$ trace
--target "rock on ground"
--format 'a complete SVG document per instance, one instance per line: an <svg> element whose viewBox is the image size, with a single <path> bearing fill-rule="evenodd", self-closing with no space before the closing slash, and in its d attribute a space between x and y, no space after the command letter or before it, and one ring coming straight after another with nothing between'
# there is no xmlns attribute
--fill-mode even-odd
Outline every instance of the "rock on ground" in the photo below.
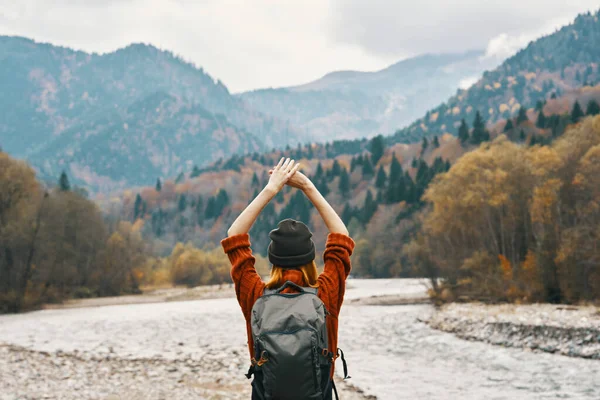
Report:
<svg viewBox="0 0 600 400"><path fill-rule="evenodd" d="M426 321L432 328L453 333L462 338L470 340L477 340L508 347L521 347L569 356L596 359L600 359L600 311L594 306L572 306L543 304L521 305L488 305L477 303L460 304L456 303L443 306Z"/></svg>

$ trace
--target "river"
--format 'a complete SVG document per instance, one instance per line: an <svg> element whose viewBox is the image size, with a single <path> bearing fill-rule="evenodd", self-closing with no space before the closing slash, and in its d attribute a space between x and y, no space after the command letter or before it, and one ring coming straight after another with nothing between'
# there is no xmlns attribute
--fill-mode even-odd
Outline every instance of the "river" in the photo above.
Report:
<svg viewBox="0 0 600 400"><path fill-rule="evenodd" d="M465 400L538 399L600 399L600 362L496 346L459 339L450 334L433 330L419 320L433 311L429 305L378 306L353 304L355 299L374 295L401 294L408 297L423 295L423 283L415 280L351 280L340 318L339 346L343 349L348 361L352 384L379 399L461 399ZM247 368L244 321L234 298L209 300L107 306L101 307L46 310L17 315L0 316L0 343L17 345L36 351L85 353L135 359L157 357L168 359L219 357L227 360L227 376L245 383L242 374ZM341 360L336 369L341 372Z"/></svg>

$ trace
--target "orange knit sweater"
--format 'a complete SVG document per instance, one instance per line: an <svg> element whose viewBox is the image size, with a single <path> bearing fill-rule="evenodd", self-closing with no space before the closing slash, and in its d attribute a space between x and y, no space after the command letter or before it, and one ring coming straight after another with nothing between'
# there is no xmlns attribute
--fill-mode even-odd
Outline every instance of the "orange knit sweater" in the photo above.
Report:
<svg viewBox="0 0 600 400"><path fill-rule="evenodd" d="M345 291L345 281L351 270L351 264L350 257L354 248L354 241L348 236L338 233L330 233L327 238L324 254L324 269L318 278L318 295L331 315L327 320L328 340L329 349L333 354L337 353L338 317ZM220 242L232 265L231 276L235 286L236 295L246 321L247 334L250 357L253 357L253 344L250 321L252 308L255 302L263 293L265 284L254 268L255 259L251 252L249 234L239 234L224 239ZM300 285L304 285L302 274L299 270L285 270L283 277L284 281L289 280ZM288 287L284 292L289 292L294 290Z"/></svg>

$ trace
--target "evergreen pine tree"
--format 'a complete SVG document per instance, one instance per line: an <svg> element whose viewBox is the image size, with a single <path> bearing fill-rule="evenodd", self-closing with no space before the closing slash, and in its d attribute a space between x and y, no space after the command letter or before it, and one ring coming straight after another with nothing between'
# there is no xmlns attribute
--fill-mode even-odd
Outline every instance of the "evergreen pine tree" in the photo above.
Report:
<svg viewBox="0 0 600 400"><path fill-rule="evenodd" d="M380 165L376 178L376 182L375 184L376 188L381 189L385 187L385 185L387 178L386 174L383 168L384 167Z"/></svg>
<svg viewBox="0 0 600 400"><path fill-rule="evenodd" d="M309 160L313 159L314 155L313 152L312 143L311 145L310 143L306 145L307 152L306 157Z"/></svg>
<svg viewBox="0 0 600 400"><path fill-rule="evenodd" d="M320 193L325 197L330 193L326 178L323 177L316 181L315 180L315 185Z"/></svg>
<svg viewBox="0 0 600 400"><path fill-rule="evenodd" d="M390 183L393 182L400 180L400 179L403 175L402 167L395 155L393 152L392 157L392 161L391 163L389 179Z"/></svg>
<svg viewBox="0 0 600 400"><path fill-rule="evenodd" d="M510 132L514 127L512 119L508 118L506 123L504 127L503 132Z"/></svg>
<svg viewBox="0 0 600 400"><path fill-rule="evenodd" d="M71 186L67 175L65 171L63 171L60 176L58 184L60 190L63 191L69 191L71 190Z"/></svg>
<svg viewBox="0 0 600 400"><path fill-rule="evenodd" d="M544 101L540 100L539 100L536 102L535 111L539 112L543 110L545 103Z"/></svg>
<svg viewBox="0 0 600 400"><path fill-rule="evenodd" d="M529 145L532 146L536 145L537 143L536 135L534 134L532 134L530 138L530 140Z"/></svg>
<svg viewBox="0 0 600 400"><path fill-rule="evenodd" d="M208 200L205 210L204 215L205 219L211 219L215 217L216 215L215 210L216 212L215 198L211 196Z"/></svg>
<svg viewBox="0 0 600 400"><path fill-rule="evenodd" d="M153 212L151 221L152 229L154 233L157 237L161 237L164 231L163 222L164 214L161 208L159 206L158 210L157 210Z"/></svg>
<svg viewBox="0 0 600 400"><path fill-rule="evenodd" d="M275 202L277 202L279 204L283 203L285 198L284 197L284 191L282 190L280 190L275 197Z"/></svg>
<svg viewBox="0 0 600 400"><path fill-rule="evenodd" d="M524 122L528 121L527 113L525 108L524 107L520 107L516 121L516 124L519 125Z"/></svg>
<svg viewBox="0 0 600 400"><path fill-rule="evenodd" d="M362 173L363 177L369 177L373 175L374 174L374 170L373 165L369 156L365 156L364 159L362 167Z"/></svg>
<svg viewBox="0 0 600 400"><path fill-rule="evenodd" d="M193 169L190 175L190 178L194 178L200 175L201 173L200 168L199 170L198 166L194 165Z"/></svg>
<svg viewBox="0 0 600 400"><path fill-rule="evenodd" d="M138 193L135 200L134 205L134 215L133 219L134 221L138 219L139 218L143 217L143 200L140 194Z"/></svg>
<svg viewBox="0 0 600 400"><path fill-rule="evenodd" d="M421 154L423 154L426 150L428 147L429 143L427 138L425 137L423 137L422 141Z"/></svg>
<svg viewBox="0 0 600 400"><path fill-rule="evenodd" d="M471 142L477 145L485 141L489 140L489 132L485 128L485 122L482 117L479 111L477 111L473 124L473 132L471 138Z"/></svg>
<svg viewBox="0 0 600 400"><path fill-rule="evenodd" d="M410 204L414 204L414 203L418 202L419 198L417 191L416 186L414 182L408 173L409 172L405 172L404 183L405 181L405 192L406 190L405 198L406 202Z"/></svg>
<svg viewBox="0 0 600 400"><path fill-rule="evenodd" d="M470 138L469 133L469 128L464 118L461 120L461 124L458 131L458 137L460 141L463 145L468 142L469 142Z"/></svg>
<svg viewBox="0 0 600 400"><path fill-rule="evenodd" d="M439 140L437 134L435 137L434 135L433 144L434 148L439 148L440 146Z"/></svg>
<svg viewBox="0 0 600 400"><path fill-rule="evenodd" d="M522 142L524 142L526 139L526 135L523 129L520 130L519 140Z"/></svg>
<svg viewBox="0 0 600 400"><path fill-rule="evenodd" d="M185 194L182 193L179 198L178 206L178 210L181 212L182 212L186 209L187 205L187 201Z"/></svg>
<svg viewBox="0 0 600 400"><path fill-rule="evenodd" d="M331 176L334 177L339 176L341 171L341 167L337 159L335 159L332 166L331 172Z"/></svg>
<svg viewBox="0 0 600 400"><path fill-rule="evenodd" d="M162 185L160 179L161 178L157 178L157 180L155 188L156 191L159 192L162 190Z"/></svg>
<svg viewBox="0 0 600 400"><path fill-rule="evenodd" d="M376 200L375 200L377 204L383 203L384 201L384 196L383 189L378 189L380 190L377 190Z"/></svg>
<svg viewBox="0 0 600 400"><path fill-rule="evenodd" d="M253 174L252 180L251 187L255 187L260 186L260 182L256 173L255 171Z"/></svg>
<svg viewBox="0 0 600 400"><path fill-rule="evenodd" d="M225 189L220 189L217 195L216 204L216 215L214 216L219 216L222 212L224 208L228 205L229 201L229 197Z"/></svg>
<svg viewBox="0 0 600 400"><path fill-rule="evenodd" d="M321 163L322 162L318 162L316 170L314 177L315 180L320 179L323 177L323 169Z"/></svg>
<svg viewBox="0 0 600 400"><path fill-rule="evenodd" d="M364 163L364 159L362 154L359 154L357 158L356 157L355 168L359 167L363 168L362 167Z"/></svg>
<svg viewBox="0 0 600 400"><path fill-rule="evenodd" d="M600 114L600 106L596 100L593 99L589 101L587 107L586 115L590 116L591 115L592 116Z"/></svg>
<svg viewBox="0 0 600 400"><path fill-rule="evenodd" d="M536 122L536 126L541 129L545 129L546 127L546 118L542 109L538 114L537 120Z"/></svg>
<svg viewBox="0 0 600 400"><path fill-rule="evenodd" d="M375 166L384 154L385 150L385 144L384 139L382 135L379 135L371 139L370 148L372 162Z"/></svg>
<svg viewBox="0 0 600 400"><path fill-rule="evenodd" d="M584 115L583 111L578 101L576 101L573 107L571 114L571 118L572 122L577 123Z"/></svg>
<svg viewBox="0 0 600 400"><path fill-rule="evenodd" d="M352 207L347 203L346 203L342 212L341 217L341 218L344 223L344 224L348 225L348 224L354 213Z"/></svg>
<svg viewBox="0 0 600 400"><path fill-rule="evenodd" d="M204 218L203 208L204 208L203 200L202 196L199 196L195 206L196 216L196 220L198 224L198 225L202 225Z"/></svg>
<svg viewBox="0 0 600 400"><path fill-rule="evenodd" d="M418 188L419 194L423 193L433 175L432 172L426 162L422 160L420 160L417 170L417 173L415 178L415 182Z"/></svg>
<svg viewBox="0 0 600 400"><path fill-rule="evenodd" d="M370 190L367 190L367 194L363 208L361 214L361 221L363 224L367 224L375 213L377 209L378 205L373 196Z"/></svg>
<svg viewBox="0 0 600 400"><path fill-rule="evenodd" d="M340 191L341 194L345 196L349 193L350 189L350 178L348 173L345 168L343 168L340 174L340 178L338 187Z"/></svg>
<svg viewBox="0 0 600 400"><path fill-rule="evenodd" d="M411 161L411 166L412 168L416 168L418 166L418 162L416 158L413 158L412 163Z"/></svg>

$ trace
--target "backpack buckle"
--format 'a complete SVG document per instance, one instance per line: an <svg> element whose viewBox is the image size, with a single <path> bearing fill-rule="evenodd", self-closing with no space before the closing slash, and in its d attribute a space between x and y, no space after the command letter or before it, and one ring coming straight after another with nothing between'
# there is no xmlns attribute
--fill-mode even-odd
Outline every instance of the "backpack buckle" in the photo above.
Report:
<svg viewBox="0 0 600 400"><path fill-rule="evenodd" d="M261 353L260 359L258 360L256 365L260 367L261 366L268 361L269 361L268 354L264 349Z"/></svg>

